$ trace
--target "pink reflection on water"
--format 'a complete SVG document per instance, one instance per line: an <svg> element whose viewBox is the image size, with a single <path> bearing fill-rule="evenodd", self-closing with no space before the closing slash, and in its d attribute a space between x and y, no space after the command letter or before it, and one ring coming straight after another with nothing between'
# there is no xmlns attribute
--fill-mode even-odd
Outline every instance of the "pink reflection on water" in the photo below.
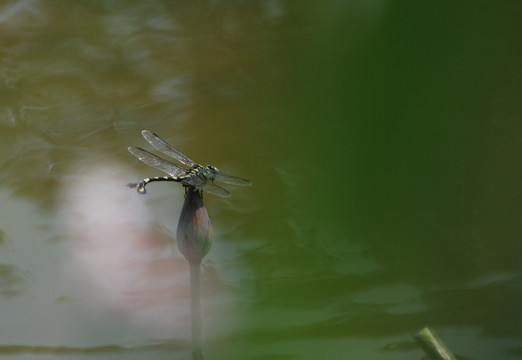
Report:
<svg viewBox="0 0 522 360"><path fill-rule="evenodd" d="M86 167L82 174L70 179L63 189L62 218L68 234L66 261L64 268L71 285L71 297L81 303L90 315L117 314L125 319L126 325L130 324L140 330L146 330L156 337L184 337L188 335L190 311L190 296L188 265L175 248L174 240L155 230L149 217L150 209L146 208L146 197L125 186L126 181L135 179L135 175L127 174L115 164L106 164L102 167Z"/></svg>

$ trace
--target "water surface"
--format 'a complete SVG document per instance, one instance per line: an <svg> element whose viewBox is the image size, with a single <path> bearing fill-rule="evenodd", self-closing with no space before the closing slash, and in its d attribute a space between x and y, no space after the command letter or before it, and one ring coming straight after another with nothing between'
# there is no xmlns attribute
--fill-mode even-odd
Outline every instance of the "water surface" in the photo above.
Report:
<svg viewBox="0 0 522 360"><path fill-rule="evenodd" d="M467 359L518 359L522 356L521 207L521 52L519 44L521 6L512 2L485 2L470 4L400 4L383 1L335 3L307 1L296 3L274 0L248 2L98 1L57 2L21 0L2 3L0 11L0 241L0 359L52 359L65 356L69 359L191 359L188 266L173 244L183 197L182 187L173 183L152 183L143 197L124 184L161 173L138 162L127 150L128 145L150 148L139 132L150 129L197 161L252 180L252 188L230 187L231 199L204 196L215 234L213 248L204 261L202 287L205 355L209 359L318 359L326 357L364 359L421 359L423 355L410 336L426 325L434 328L456 354Z"/></svg>

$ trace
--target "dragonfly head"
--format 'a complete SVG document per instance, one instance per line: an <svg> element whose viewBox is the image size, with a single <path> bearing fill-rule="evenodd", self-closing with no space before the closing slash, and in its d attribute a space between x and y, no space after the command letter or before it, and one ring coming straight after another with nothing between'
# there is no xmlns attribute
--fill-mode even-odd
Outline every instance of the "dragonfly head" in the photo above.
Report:
<svg viewBox="0 0 522 360"><path fill-rule="evenodd" d="M206 173L206 177L211 180L214 180L216 177L219 170L215 167L211 165L207 165L206 167L205 165Z"/></svg>

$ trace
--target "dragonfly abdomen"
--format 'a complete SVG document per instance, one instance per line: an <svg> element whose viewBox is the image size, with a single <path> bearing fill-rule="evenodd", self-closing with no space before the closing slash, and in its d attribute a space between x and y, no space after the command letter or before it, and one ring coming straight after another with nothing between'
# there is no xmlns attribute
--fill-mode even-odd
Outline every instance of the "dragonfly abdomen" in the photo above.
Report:
<svg viewBox="0 0 522 360"><path fill-rule="evenodd" d="M161 177L156 177L146 178L139 182L135 183L130 183L126 185L131 188L136 188L139 193L142 194L146 194L146 185L152 182L161 181L168 181L183 182L183 176L176 177L168 176L159 176Z"/></svg>

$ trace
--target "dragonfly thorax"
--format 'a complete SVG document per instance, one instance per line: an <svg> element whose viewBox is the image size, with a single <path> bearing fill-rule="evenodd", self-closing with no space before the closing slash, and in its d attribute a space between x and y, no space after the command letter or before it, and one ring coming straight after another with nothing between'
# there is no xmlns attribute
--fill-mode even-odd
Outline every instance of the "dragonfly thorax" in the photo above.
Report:
<svg viewBox="0 0 522 360"><path fill-rule="evenodd" d="M208 180L215 180L219 171L217 168L211 165L207 165L204 167L202 167L202 175Z"/></svg>

